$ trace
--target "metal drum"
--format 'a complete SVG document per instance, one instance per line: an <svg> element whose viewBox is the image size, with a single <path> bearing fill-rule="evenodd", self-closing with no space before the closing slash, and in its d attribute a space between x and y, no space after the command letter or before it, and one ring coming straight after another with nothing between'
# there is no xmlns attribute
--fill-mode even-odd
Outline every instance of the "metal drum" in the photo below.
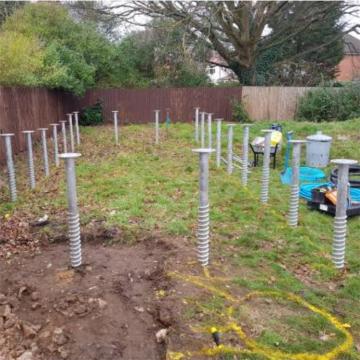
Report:
<svg viewBox="0 0 360 360"><path fill-rule="evenodd" d="M327 166L329 162L330 149L332 140L332 137L325 135L320 131L315 134L307 137L306 152L306 164L310 167L323 168Z"/></svg>

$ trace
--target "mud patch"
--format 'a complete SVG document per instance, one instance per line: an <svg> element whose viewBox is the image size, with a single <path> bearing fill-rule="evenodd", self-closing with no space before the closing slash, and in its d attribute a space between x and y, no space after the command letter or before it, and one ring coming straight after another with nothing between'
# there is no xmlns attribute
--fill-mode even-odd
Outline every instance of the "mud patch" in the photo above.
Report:
<svg viewBox="0 0 360 360"><path fill-rule="evenodd" d="M67 244L59 243L51 245L40 254L31 256L16 257L0 265L0 358L25 360L60 359L99 359L103 360L128 359L165 359L167 339L157 339L156 334L162 329L166 329L169 334L176 325L176 301L164 295L172 291L172 283L165 273L165 261L172 258L175 250L174 245L151 236L141 243L131 247L119 246L106 247L100 244L87 244L83 250L84 267L77 271L67 268L69 254Z"/></svg>

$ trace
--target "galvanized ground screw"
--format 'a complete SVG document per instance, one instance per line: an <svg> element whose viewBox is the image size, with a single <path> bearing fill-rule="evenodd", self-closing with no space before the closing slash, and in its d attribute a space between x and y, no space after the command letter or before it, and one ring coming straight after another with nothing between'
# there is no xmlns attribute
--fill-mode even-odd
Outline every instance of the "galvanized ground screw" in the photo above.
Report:
<svg viewBox="0 0 360 360"><path fill-rule="evenodd" d="M208 120L207 118L208 122L208 148L211 149L212 147L212 118L213 114L211 113L206 114L208 115Z"/></svg>
<svg viewBox="0 0 360 360"><path fill-rule="evenodd" d="M269 194L270 169L270 162L271 142L271 138L272 130L270 129L266 129L261 131L265 134L264 135L265 139L264 144L263 169L262 174L262 183L261 188L260 201L264 204L268 202Z"/></svg>
<svg viewBox="0 0 360 360"><path fill-rule="evenodd" d="M334 264L337 269L343 269L345 265L345 252L346 244L347 222L348 189L349 175L349 166L357 163L357 160L343 159L335 159L330 162L336 164L338 169L337 193L336 212L334 222L333 247L332 259Z"/></svg>
<svg viewBox="0 0 360 360"><path fill-rule="evenodd" d="M202 266L207 266L209 263L209 258L210 248L209 250L210 233L209 204L208 193L209 171L209 154L214 151L210 149L199 148L201 149L195 149L192 151L199 154L199 165L200 169L199 176L199 204L198 221L197 238L198 242L197 247L198 247L197 254L198 260Z"/></svg>
<svg viewBox="0 0 360 360"><path fill-rule="evenodd" d="M68 232L70 244L70 261L72 267L79 267L82 262L81 247L80 226L80 222L77 202L76 179L75 163L75 159L82 155L78 153L65 153L58 156L65 160L66 175L67 183L68 216Z"/></svg>
<svg viewBox="0 0 360 360"><path fill-rule="evenodd" d="M71 151L73 152L75 151L74 140L73 123L72 119L72 115L70 112L68 115L67 113L69 125L70 139L70 143Z"/></svg>
<svg viewBox="0 0 360 360"><path fill-rule="evenodd" d="M35 171L34 166L33 152L32 141L32 135L34 132L33 130L30 130L22 132L25 134L27 146L28 170L29 181L29 185L31 189L34 189L36 185Z"/></svg>
<svg viewBox="0 0 360 360"><path fill-rule="evenodd" d="M63 153L67 153L67 143L66 126L66 122L67 121L63 120L58 122L62 123L61 124L62 129L63 145Z"/></svg>
<svg viewBox="0 0 360 360"><path fill-rule="evenodd" d="M4 134L0 134L4 139L5 140L6 154L8 177L10 196L11 201L14 202L17 200L17 194L16 183L15 170L12 152L11 137L15 135L12 133L6 133Z"/></svg>
<svg viewBox="0 0 360 360"><path fill-rule="evenodd" d="M249 132L250 126L253 124L243 124L243 143L242 164L242 184L247 187L249 169L248 168L248 161L249 141Z"/></svg>
<svg viewBox="0 0 360 360"><path fill-rule="evenodd" d="M49 164L48 159L47 144L46 131L49 129L45 128L40 128L37 130L41 131L42 148L43 152L43 161L45 176L49 176Z"/></svg>
<svg viewBox="0 0 360 360"><path fill-rule="evenodd" d="M155 114L155 144L158 145L159 143L159 130L160 114L160 110L154 110Z"/></svg>
<svg viewBox="0 0 360 360"><path fill-rule="evenodd" d="M199 141L199 113L200 109L201 108L197 107L195 109L195 142L198 143Z"/></svg>
<svg viewBox="0 0 360 360"><path fill-rule="evenodd" d="M54 123L49 124L52 126L52 137L54 149L54 159L56 167L60 166L59 165L59 160L58 153L59 155L58 147L58 143L57 126L60 124Z"/></svg>
<svg viewBox="0 0 360 360"><path fill-rule="evenodd" d="M219 118L217 119L215 119L217 124L216 130L216 166L219 168L221 165L221 134L222 120L224 119Z"/></svg>
<svg viewBox="0 0 360 360"><path fill-rule="evenodd" d="M80 136L79 123L79 119L78 115L79 113L80 112L76 111L74 112L73 112L75 120L76 139L77 146L78 145L80 145Z"/></svg>
<svg viewBox="0 0 360 360"><path fill-rule="evenodd" d="M288 225L291 226L296 227L298 224L299 200L299 177L300 171L301 149L301 145L307 142L304 140L290 140L289 143L293 144L292 159L292 174L291 191L289 208L288 221Z"/></svg>
<svg viewBox="0 0 360 360"><path fill-rule="evenodd" d="M205 146L205 118L206 112L201 112L201 126L200 133L201 131L200 137L201 135L201 148L204 148Z"/></svg>
<svg viewBox="0 0 360 360"><path fill-rule="evenodd" d="M234 124L227 124L228 128L228 131L227 135L228 139L227 150L227 170L228 174L232 174L233 170L233 127L236 125Z"/></svg>
<svg viewBox="0 0 360 360"><path fill-rule="evenodd" d="M118 124L118 111L112 111L113 115L114 128L114 132L115 144L118 145L119 145L119 141Z"/></svg>

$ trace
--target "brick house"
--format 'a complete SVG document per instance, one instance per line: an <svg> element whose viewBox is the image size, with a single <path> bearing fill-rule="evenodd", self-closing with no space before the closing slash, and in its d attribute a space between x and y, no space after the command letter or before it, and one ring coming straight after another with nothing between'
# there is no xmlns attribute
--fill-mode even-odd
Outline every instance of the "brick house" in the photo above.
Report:
<svg viewBox="0 0 360 360"><path fill-rule="evenodd" d="M336 80L341 81L360 81L360 39L354 37L354 36L347 34L344 38L344 57L340 62L338 66L338 71L336 76Z"/></svg>

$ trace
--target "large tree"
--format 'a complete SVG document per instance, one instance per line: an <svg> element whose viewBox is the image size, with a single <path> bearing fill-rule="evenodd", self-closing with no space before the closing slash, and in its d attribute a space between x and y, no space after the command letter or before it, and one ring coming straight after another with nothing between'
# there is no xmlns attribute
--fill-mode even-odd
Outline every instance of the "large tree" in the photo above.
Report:
<svg viewBox="0 0 360 360"><path fill-rule="evenodd" d="M113 3L101 9L102 13L110 12L131 23L136 24L146 16L151 18L166 17L173 19L181 25L186 25L195 37L199 38L206 42L209 47L217 51L227 62L221 66L231 68L243 84L255 81L249 75L256 66L257 59L291 41L298 36L307 32L309 28L334 16L334 10L339 11L341 15L353 14L358 11L358 6L345 2L330 1L302 2L302 6L294 6L294 1L133 1L125 2ZM316 43L305 48L300 47L296 53L291 52L280 60L283 62L300 60L305 55L320 50L338 40L343 34L339 35L326 40L326 43ZM360 25L347 26L343 21L343 27L347 31L359 29ZM292 21L287 21L286 16L290 16Z"/></svg>
<svg viewBox="0 0 360 360"><path fill-rule="evenodd" d="M120 42L119 49L123 58L128 58L131 63L138 74L145 80L148 85L157 86L194 86L207 85L209 82L206 72L206 67L204 62L206 50L203 43L195 42L190 37L185 28L177 26L173 20L153 20L149 28L139 31L135 31L131 33Z"/></svg>

